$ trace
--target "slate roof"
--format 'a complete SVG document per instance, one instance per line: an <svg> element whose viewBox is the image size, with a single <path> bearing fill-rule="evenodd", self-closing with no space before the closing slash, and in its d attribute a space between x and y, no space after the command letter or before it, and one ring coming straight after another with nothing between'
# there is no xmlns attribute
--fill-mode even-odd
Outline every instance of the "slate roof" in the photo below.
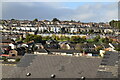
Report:
<svg viewBox="0 0 120 80"><path fill-rule="evenodd" d="M85 53L90 53L95 54L99 54L99 51L91 50L93 51L87 50L86 49Z"/></svg>
<svg viewBox="0 0 120 80"><path fill-rule="evenodd" d="M43 49L39 49L34 52L45 53L47 52Z"/></svg>
<svg viewBox="0 0 120 80"><path fill-rule="evenodd" d="M27 54L24 56L29 56L29 59L24 57L24 59L23 57L21 61L18 65L20 66L18 66L13 69L12 68L11 74L8 74L7 76L7 73L6 72L7 77L6 75L5 77L14 78L50 78L51 74L55 74L56 76L56 78L81 78L79 77L83 76L87 78L95 78L96 76L97 70L99 65L101 61L101 58L93 58L77 57L60 56L59 56L37 55L36 56L32 54ZM28 72L32 74L30 75L32 76L26 77L26 75ZM28 64L29 62L29 65L25 66L24 65ZM32 56L32 60L31 58Z"/></svg>
<svg viewBox="0 0 120 80"><path fill-rule="evenodd" d="M57 49L61 47L59 45L55 43L56 44L46 44L45 43L44 48L51 49Z"/></svg>
<svg viewBox="0 0 120 80"><path fill-rule="evenodd" d="M113 66L117 63L115 62L118 61L118 53L108 51L108 53L107 51L103 58L103 60L107 60L107 62L102 62L105 63L106 65Z"/></svg>
<svg viewBox="0 0 120 80"><path fill-rule="evenodd" d="M116 78L118 74L115 72L117 71L118 71L117 66L115 65L118 65L117 61L119 60L118 57L119 53L115 52L107 51L104 56L101 62L101 65L104 66L108 66L116 68L117 70L116 71L115 70L111 71L98 71L97 73L97 77L100 78ZM115 77L113 74L113 73L116 75Z"/></svg>
<svg viewBox="0 0 120 80"><path fill-rule="evenodd" d="M51 52L61 52L66 53L64 52L68 53L66 52L71 53L81 53L81 51L79 50L75 50L69 49L71 50L61 49L47 49Z"/></svg>
<svg viewBox="0 0 120 80"><path fill-rule="evenodd" d="M61 49L46 49L50 52L56 52L69 53L81 53L81 51L79 50L73 50L69 49L71 50ZM39 49L37 50L35 51L37 52L47 52L43 49Z"/></svg>

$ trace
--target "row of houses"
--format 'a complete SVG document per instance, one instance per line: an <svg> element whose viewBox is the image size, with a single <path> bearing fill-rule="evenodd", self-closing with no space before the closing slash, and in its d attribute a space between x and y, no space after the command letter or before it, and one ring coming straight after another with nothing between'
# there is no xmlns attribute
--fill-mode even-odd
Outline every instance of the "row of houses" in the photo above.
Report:
<svg viewBox="0 0 120 80"><path fill-rule="evenodd" d="M83 25L83 22L81 25L71 24L57 24L59 25L51 24L47 24L43 22L38 26L34 26L20 25L14 26L4 25L0 25L1 30L4 31L6 30L7 32L9 30L15 32L34 32L38 30L38 33L100 33L98 34L103 33L101 34L105 33L120 34L120 30L119 29L115 29L110 27L90 27L90 25ZM13 23L9 24L12 25L12 24ZM28 22L30 23L29 20Z"/></svg>
<svg viewBox="0 0 120 80"><path fill-rule="evenodd" d="M100 56L98 55L104 56L105 51L117 51L114 49L118 47L118 44L108 43L110 44L89 44L91 43L87 44L89 43L83 44L73 44L69 42L65 42L67 41L63 42L56 43L53 41L54 42L50 41L48 42L47 43L43 45L44 44L38 44L38 45L36 44L38 48L34 53L35 54L47 55L48 54L59 55L63 55L78 56ZM98 47L100 47L102 48L97 50Z"/></svg>
<svg viewBox="0 0 120 80"><path fill-rule="evenodd" d="M88 27L90 28L82 27L65 27L53 26L49 25L49 27L42 27L44 26L38 27L14 27L11 29L10 30L10 31L15 32L34 32L38 30L38 33L79 33L77 34L82 33L97 33L101 34L102 33L106 33L111 34L109 33L114 34L120 34L120 30L119 29L115 29L107 28L106 29L102 28L94 28ZM0 30L5 31L5 28L4 30L2 26L2 29ZM9 31L8 29L7 31Z"/></svg>
<svg viewBox="0 0 120 80"><path fill-rule="evenodd" d="M25 43L22 41L6 40L2 40L2 42L0 43L2 46L2 48L3 52L12 56L24 55L25 53L29 53L34 52L34 54L49 54L49 52L52 52L52 54L61 54L62 56L63 52L66 56L69 52L72 55L76 54L78 55L79 52L79 55L83 55L85 53L91 55L89 54L93 55L94 53L99 55L100 54L100 50L109 51L117 51L114 49L118 47L118 44L113 43L105 44L101 44L85 43L77 43L79 44L72 43L68 41L65 41L59 42L55 40L48 40L43 43L44 42L40 43L34 43L34 41L32 41ZM43 53L40 52L41 50L46 51L50 51L45 53L41 52ZM60 53L55 53L55 52L59 52ZM77 52L78 50L78 53Z"/></svg>
<svg viewBox="0 0 120 80"><path fill-rule="evenodd" d="M100 24L94 23L83 23L79 22L81 23L75 22L65 22L63 21L59 22L45 21L47 20L35 22L26 20L21 21L23 20L17 20L13 21L9 20L2 20L4 21L4 25L1 25L1 29L7 29L19 31L26 31L33 32L37 30L40 32L45 33L45 32L49 32L52 33L50 32L59 33L61 32L66 33L73 33L88 32L101 33L105 32L103 33L113 33L118 34L120 33L119 29L114 29L109 26L110 27L105 27L105 23L98 23ZM93 27L93 25L99 26L97 25L103 25L103 27ZM18 24L19 22L19 26ZM106 25L108 25L107 23ZM50 23L52 24L49 24Z"/></svg>
<svg viewBox="0 0 120 80"><path fill-rule="evenodd" d="M113 47L117 47L118 44L114 43L105 44L104 42L104 44L100 44L86 43L81 43L75 44L74 42L74 44L68 41L65 41L59 42L55 40L48 40L44 42L46 43L34 43L34 41L27 42L25 43L22 41L16 41L16 42L13 40L9 40L3 39L5 40L2 40L1 44L2 46L7 45L11 46L11 49L13 49L21 47L28 47L33 44L34 44L38 47L41 48L45 47L44 48L52 49L56 48L55 49L61 48L66 49L73 49L77 48L86 49L88 48L90 50L95 49L95 47L100 46L104 49L112 47L113 48L112 44L113 45L115 46Z"/></svg>
<svg viewBox="0 0 120 80"><path fill-rule="evenodd" d="M39 26L44 25L64 25L62 26L67 25L74 25L78 26L91 27L110 27L108 23L95 23L91 22L87 23L80 22L70 21L51 21L47 20L37 21L23 20L0 20L1 23L4 23L4 25L14 27L14 26L18 26L31 27Z"/></svg>
<svg viewBox="0 0 120 80"><path fill-rule="evenodd" d="M69 56L99 56L99 53L101 52L97 51L87 51L83 52L79 50L72 50L58 49L47 49L47 51L44 49L38 49L40 50L36 50L34 53L34 54L45 55L56 55Z"/></svg>
<svg viewBox="0 0 120 80"><path fill-rule="evenodd" d="M61 26L60 28L60 26L50 25L47 27L42 27L44 26L36 27L15 27L14 29L17 31L22 31L33 32L37 30L42 33L48 32L49 33L53 32L56 33L62 33L60 32L65 33L76 33L85 32L98 33L111 33L120 34L120 30L119 29L115 29L105 28L107 29L101 28L96 28L98 27L94 28L88 27L89 28L83 27L73 27L75 26L69 27L71 26L67 27L68 26L64 27Z"/></svg>
<svg viewBox="0 0 120 80"><path fill-rule="evenodd" d="M10 40L3 39L1 43L0 42L1 48L0 52L1 50L0 55L2 56L6 56L13 57L18 56L22 56L26 53L29 52L29 48L30 50L33 45L34 43L35 42L31 41L27 43L23 43L22 41L16 41L9 39Z"/></svg>

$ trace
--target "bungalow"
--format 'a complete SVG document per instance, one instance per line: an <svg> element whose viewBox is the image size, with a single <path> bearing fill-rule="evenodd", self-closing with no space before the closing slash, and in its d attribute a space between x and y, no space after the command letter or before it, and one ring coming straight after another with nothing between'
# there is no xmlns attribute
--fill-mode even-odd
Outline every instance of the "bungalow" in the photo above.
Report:
<svg viewBox="0 0 120 80"><path fill-rule="evenodd" d="M60 44L60 48L63 49L70 49L71 48L69 44L67 43L62 43L64 44Z"/></svg>
<svg viewBox="0 0 120 80"><path fill-rule="evenodd" d="M67 55L67 56L73 56L74 55L74 56L81 56L82 55L82 52L78 50L64 50L64 49L47 49L45 50L45 49L40 49L35 51L34 54L41 54L41 55L53 54L53 55ZM47 51L46 51L47 50Z"/></svg>
<svg viewBox="0 0 120 80"><path fill-rule="evenodd" d="M105 51L104 50L100 50L100 56L103 57L105 53Z"/></svg>
<svg viewBox="0 0 120 80"><path fill-rule="evenodd" d="M79 57L81 53L82 55L82 52L78 50L70 50L58 49L48 49L52 54L57 55L65 55L72 56L73 55L78 56L79 54Z"/></svg>
<svg viewBox="0 0 120 80"><path fill-rule="evenodd" d="M93 50L94 51L87 51L87 50L83 52L83 56L99 56L99 53L101 52L97 51Z"/></svg>
<svg viewBox="0 0 120 80"><path fill-rule="evenodd" d="M44 49L44 45L43 47L42 43L37 43L34 45L38 48L36 49Z"/></svg>
<svg viewBox="0 0 120 80"><path fill-rule="evenodd" d="M41 49L37 49L39 50L34 51L34 54L46 55L49 53L45 51L47 50Z"/></svg>

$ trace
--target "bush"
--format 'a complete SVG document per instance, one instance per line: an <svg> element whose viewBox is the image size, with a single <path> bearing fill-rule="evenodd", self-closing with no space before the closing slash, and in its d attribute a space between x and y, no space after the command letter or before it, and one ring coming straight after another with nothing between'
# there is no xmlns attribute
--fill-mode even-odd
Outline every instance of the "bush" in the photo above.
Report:
<svg viewBox="0 0 120 80"><path fill-rule="evenodd" d="M3 57L5 58L1 58L5 61L7 61L7 58Z"/></svg>
<svg viewBox="0 0 120 80"><path fill-rule="evenodd" d="M20 60L20 58L18 58L17 57L16 62L19 62Z"/></svg>

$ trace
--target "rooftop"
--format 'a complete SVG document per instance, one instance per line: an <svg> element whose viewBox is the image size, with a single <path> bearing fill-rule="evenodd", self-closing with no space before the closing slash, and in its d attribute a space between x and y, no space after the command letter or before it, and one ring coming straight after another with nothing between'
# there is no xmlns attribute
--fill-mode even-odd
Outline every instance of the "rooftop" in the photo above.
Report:
<svg viewBox="0 0 120 80"><path fill-rule="evenodd" d="M55 74L56 76L56 78L80 78L82 76L89 78L95 78L96 76L97 70L101 62L102 58L93 58L77 57L61 56L56 56L40 55L26 54L19 63L12 71L11 74L7 74L6 72L6 76L3 77L18 78L25 78L27 77L26 75L28 72L31 73L31 76L28 77L32 78L50 78L51 74Z"/></svg>

